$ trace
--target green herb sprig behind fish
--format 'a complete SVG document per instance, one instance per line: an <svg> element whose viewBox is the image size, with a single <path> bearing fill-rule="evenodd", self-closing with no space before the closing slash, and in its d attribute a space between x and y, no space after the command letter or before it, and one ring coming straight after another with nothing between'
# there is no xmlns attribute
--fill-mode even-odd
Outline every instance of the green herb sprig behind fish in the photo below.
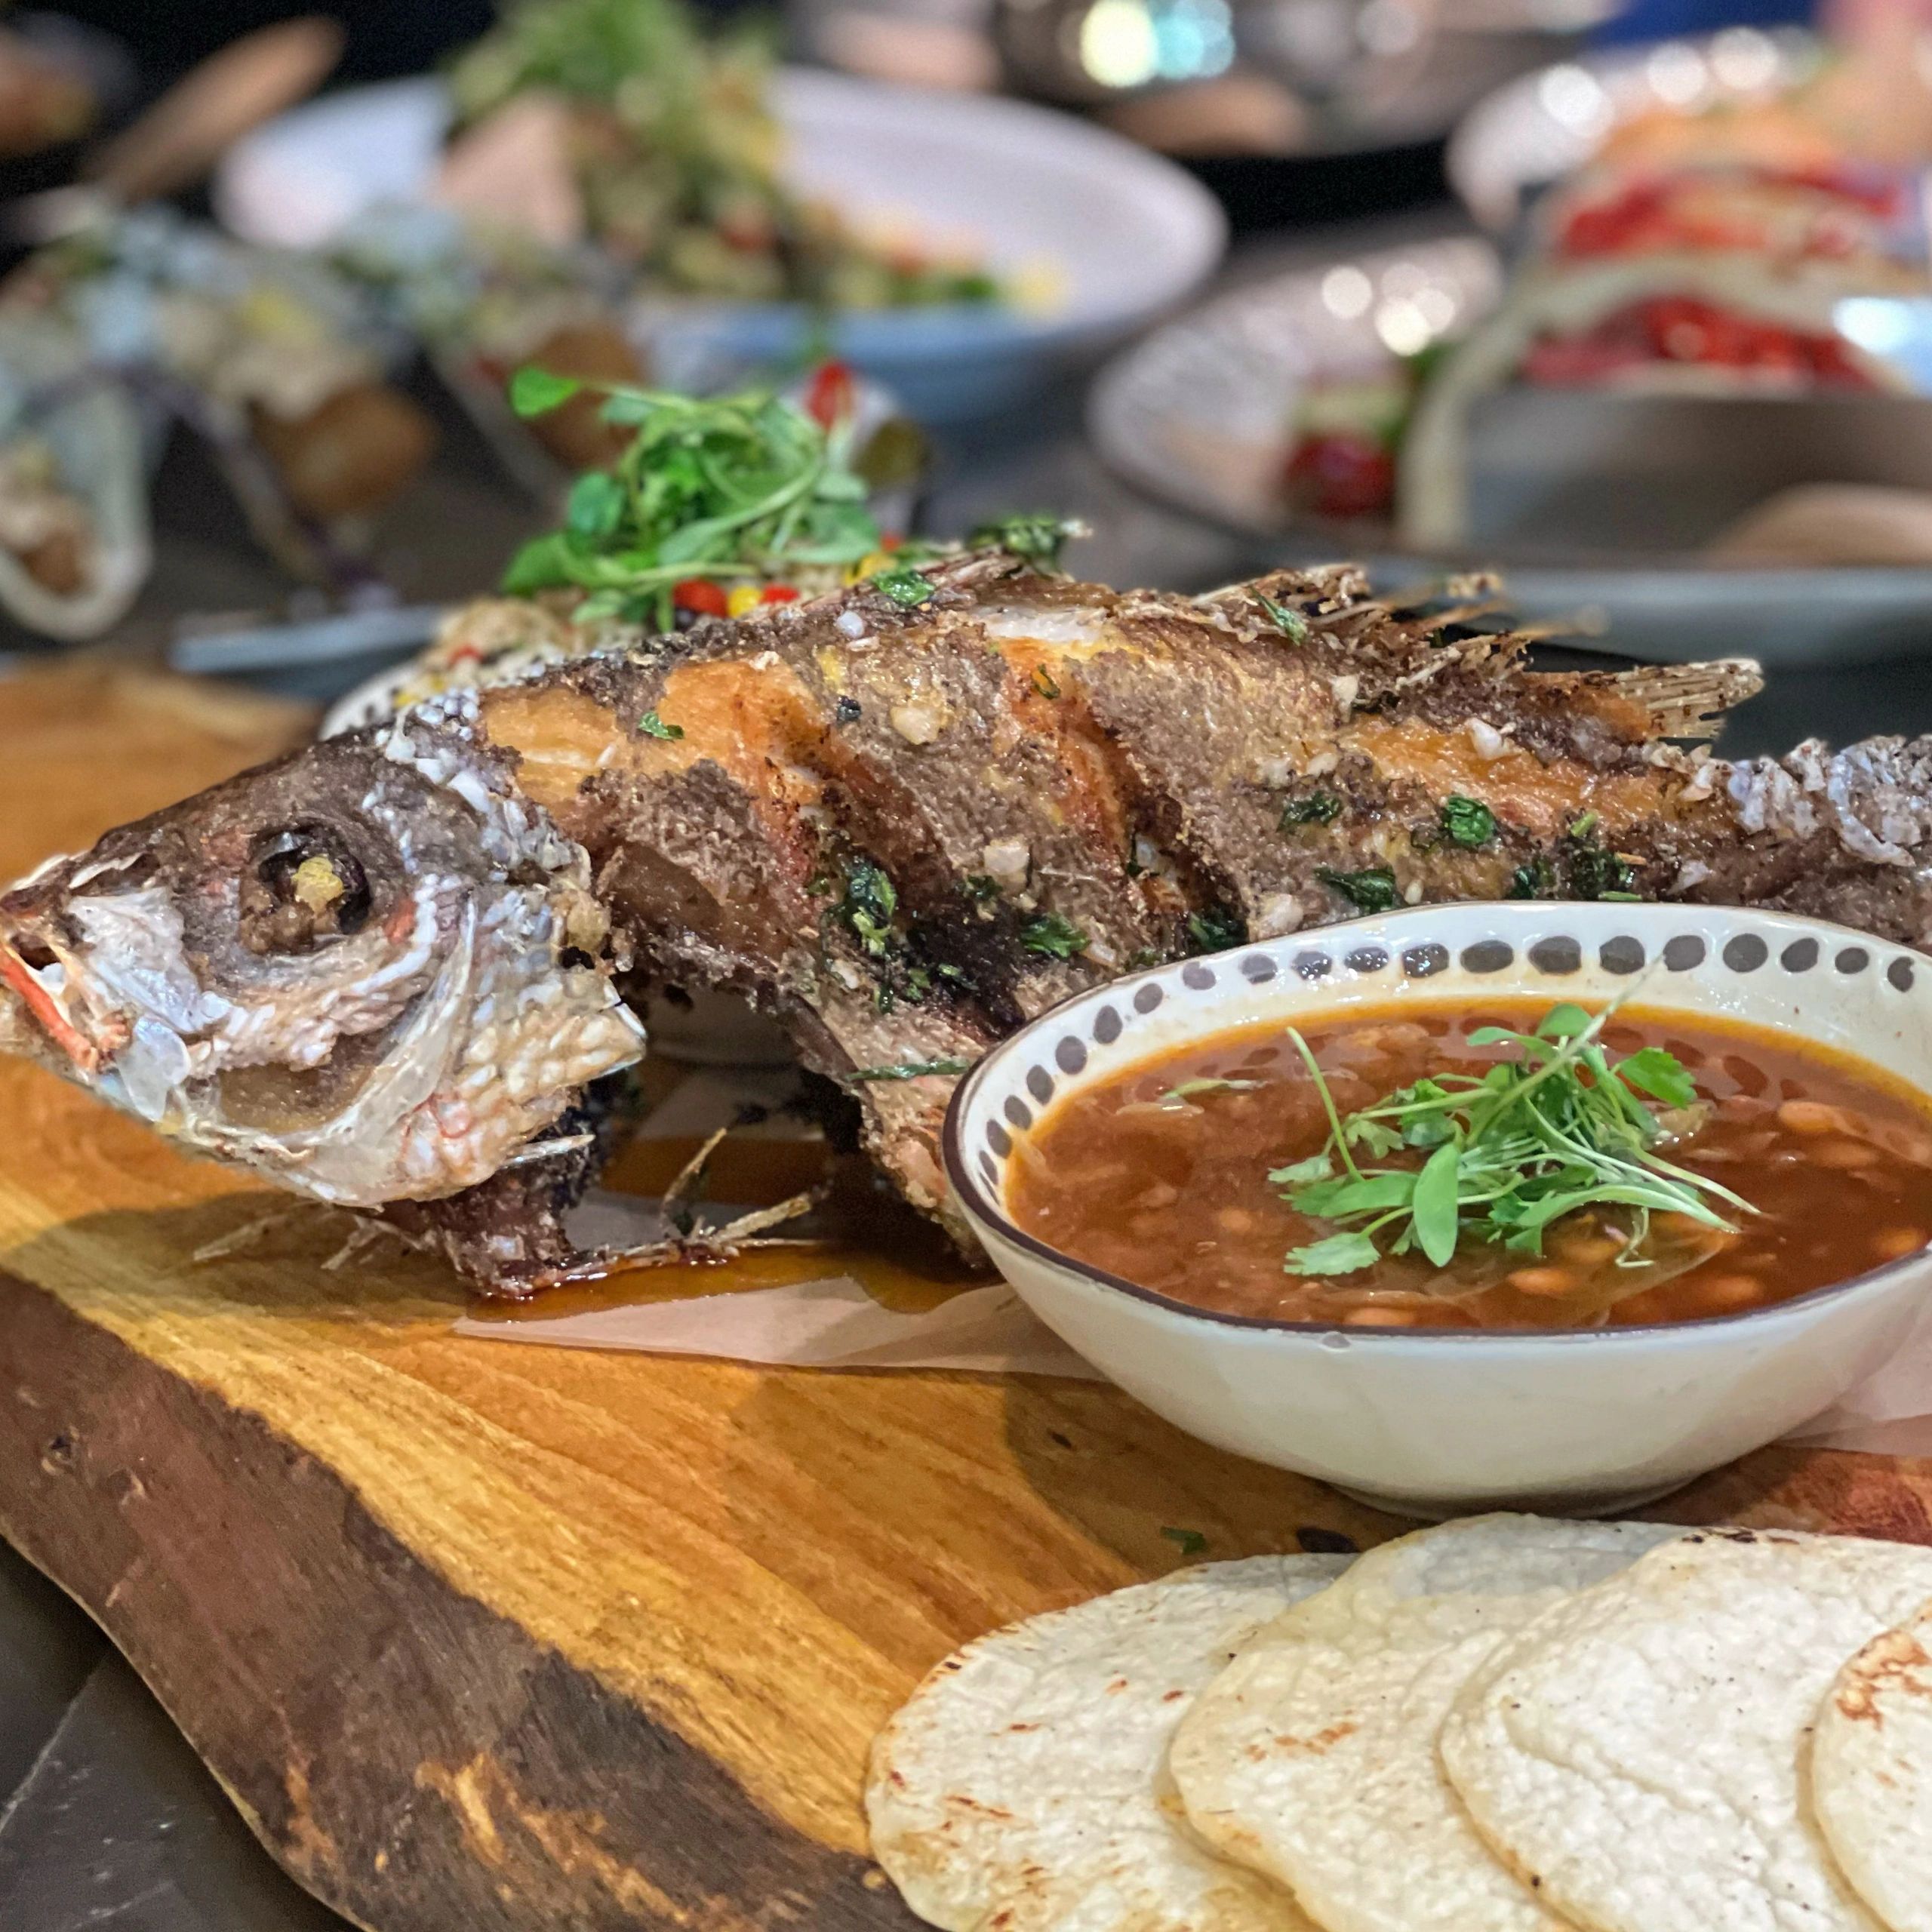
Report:
<svg viewBox="0 0 1932 1932"><path fill-rule="evenodd" d="M503 588L517 596L573 589L583 593L572 614L582 623L608 618L669 631L678 609L717 616L739 615L752 605L830 591L863 574L897 601L915 608L931 594L913 565L956 552L958 546L887 537L869 508L871 450L857 448L851 410L805 408L763 389L702 398L620 384L599 384L526 368L511 383L511 405L523 417L541 416L586 393L601 397L602 419L632 433L615 463L580 476L570 493L563 527L530 541L512 559ZM976 547L999 546L1045 572L1057 569L1060 548L1081 527L1063 519L1033 514L984 525L974 534Z"/></svg>
<svg viewBox="0 0 1932 1932"><path fill-rule="evenodd" d="M572 586L586 593L575 614L582 620L610 617L669 631L674 623L673 587L695 580L759 580L791 586L798 577L833 573L822 589L882 549L883 535L867 506L868 484L853 466L849 426L825 427L787 400L760 389L706 398L619 385L595 386L539 370L522 369L512 382L512 405L525 417L544 414L589 389L603 395L602 418L632 432L613 467L580 476L570 494L563 527L526 543L509 564L503 587L515 595Z"/></svg>

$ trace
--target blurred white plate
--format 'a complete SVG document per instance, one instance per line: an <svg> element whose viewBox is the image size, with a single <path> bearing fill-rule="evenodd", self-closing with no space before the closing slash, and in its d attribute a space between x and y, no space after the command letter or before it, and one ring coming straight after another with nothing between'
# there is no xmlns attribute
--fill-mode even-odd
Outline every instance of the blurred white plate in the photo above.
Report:
<svg viewBox="0 0 1932 1932"><path fill-rule="evenodd" d="M1502 273L1496 249L1481 238L1457 237L1299 269L1230 292L1168 324L1116 358L1100 374L1089 398L1088 429L1100 455L1116 472L1152 495L1238 530L1273 536L1287 527L1279 488L1298 396L1307 385L1386 368L1392 358L1382 330L1416 348L1403 330L1421 328L1433 337L1461 332L1498 300ZM1304 541L1334 543L1334 536L1305 530Z"/></svg>
<svg viewBox="0 0 1932 1932"><path fill-rule="evenodd" d="M786 69L776 79L776 106L789 138L789 177L861 217L884 218L978 252L996 273L1044 281L1048 289L1037 311L964 306L848 315L837 328L840 352L896 389L913 414L934 422L988 414L1037 388L1060 368L1106 348L1185 298L1214 269L1226 244L1226 221L1214 198L1183 170L1117 136L1068 116L1007 100L897 88L812 69ZM420 196L432 175L450 109L441 84L426 78L343 92L297 109L235 146L214 185L216 211L235 232L264 244L305 248L324 242L368 206ZM691 371L783 357L804 343L808 318L795 306L641 300L633 319L667 380Z"/></svg>
<svg viewBox="0 0 1932 1932"><path fill-rule="evenodd" d="M1108 466L1152 498L1254 540L1256 561L1358 556L1388 588L1450 568L1497 565L1506 569L1512 608L1524 621L1577 623L1579 645L1653 660L1684 661L1742 653L1772 666L1850 663L1924 654L1932 644L1932 570L1914 568L1769 568L1660 560L1656 552L1591 558L1582 552L1604 547L1602 528L1577 533L1576 561L1494 544L1452 558L1398 552L1385 526L1293 520L1280 494L1297 396L1307 385L1387 366L1387 334L1411 346L1419 312L1441 334L1464 328L1498 297L1502 270L1495 248L1482 239L1464 237L1303 268L1225 295L1161 328L1110 362L1094 385L1088 407L1090 436ZM1626 400L1514 392L1528 437L1543 454L1577 451L1619 414L1638 424ZM1567 408L1561 424L1534 412Z"/></svg>
<svg viewBox="0 0 1932 1932"><path fill-rule="evenodd" d="M1772 32L1738 26L1702 39L1681 39L1615 50L1549 66L1510 82L1475 106L1448 144L1446 166L1452 186L1480 222L1498 232L1511 226L1528 197L1583 165L1613 127L1657 109L1695 109L1727 101L1760 99L1789 86L1819 58L1816 37L1795 28Z"/></svg>

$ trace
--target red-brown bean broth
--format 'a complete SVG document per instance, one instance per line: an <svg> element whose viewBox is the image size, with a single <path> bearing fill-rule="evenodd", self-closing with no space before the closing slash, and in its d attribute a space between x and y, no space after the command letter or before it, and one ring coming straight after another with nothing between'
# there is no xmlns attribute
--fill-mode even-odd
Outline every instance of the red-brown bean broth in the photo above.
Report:
<svg viewBox="0 0 1932 1932"><path fill-rule="evenodd" d="M1057 1249L1180 1302L1244 1315L1358 1325L1547 1328L1653 1323L1736 1313L1784 1300L1912 1252L1932 1237L1932 1103L1875 1067L1760 1029L1626 1008L1602 1035L1614 1060L1653 1044L1676 1054L1710 1108L1703 1124L1668 1150L1669 1159L1742 1195L1761 1212L1731 1216L1737 1232L1718 1235L1679 1215L1654 1216L1645 1267L1620 1266L1629 1217L1617 1209L1586 1210L1552 1223L1540 1257L1466 1238L1442 1269L1414 1252L1346 1275L1309 1278L1284 1272L1287 1251L1336 1231L1293 1211L1268 1174L1320 1149L1329 1131L1316 1086L1280 1026L1238 1029L1140 1065L1060 1101L1020 1145L1010 1166L1006 1206L1019 1226ZM1487 1024L1533 1031L1547 1004L1494 999L1478 1006L1414 1005L1354 1012L1301 1030L1344 1114L1426 1076L1481 1072L1513 1048L1471 1045L1468 1035ZM1174 1089L1207 1080L1240 1082L1174 1095ZM1402 1153L1382 1164L1419 1164L1423 1155Z"/></svg>

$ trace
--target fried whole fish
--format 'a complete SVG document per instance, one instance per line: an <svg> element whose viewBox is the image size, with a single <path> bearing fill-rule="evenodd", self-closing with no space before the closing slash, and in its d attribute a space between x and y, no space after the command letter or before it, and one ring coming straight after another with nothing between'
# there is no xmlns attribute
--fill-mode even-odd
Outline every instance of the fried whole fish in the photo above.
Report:
<svg viewBox="0 0 1932 1932"><path fill-rule="evenodd" d="M321 1200L383 1214L491 1291L518 1294L612 1263L572 1248L562 1219L599 1158L599 1097L644 1044L626 998L666 986L740 992L783 1023L804 1063L853 1096L867 1151L912 1202L956 1229L935 1149L953 1079L993 1041L1073 992L1146 964L1399 904L1509 897L1642 897L1783 906L1920 946L1932 944L1932 740L1730 764L1687 744L1758 682L1743 662L1595 674L1533 673L1520 637L1472 632L1484 598L1408 607L1377 601L1352 567L1278 574L1200 598L1111 590L1038 574L998 550L950 558L924 573L667 638L632 637L499 687L456 691L238 778L49 865L0 900L0 1035L183 1143Z"/></svg>

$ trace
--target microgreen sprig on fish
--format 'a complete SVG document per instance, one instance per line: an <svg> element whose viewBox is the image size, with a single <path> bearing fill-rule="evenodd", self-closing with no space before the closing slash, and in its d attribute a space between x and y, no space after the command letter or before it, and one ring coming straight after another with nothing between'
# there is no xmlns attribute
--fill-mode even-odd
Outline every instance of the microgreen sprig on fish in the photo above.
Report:
<svg viewBox="0 0 1932 1932"><path fill-rule="evenodd" d="M1312 1075L1331 1124L1328 1139L1318 1153L1269 1174L1297 1213L1336 1225L1338 1232L1290 1251L1285 1272L1303 1275L1345 1275L1417 1250L1440 1268L1467 1241L1484 1242L1538 1254L1549 1224L1579 1210L1607 1207L1628 1211L1627 1236L1620 1266L1651 1266L1644 1249L1653 1213L1673 1212L1720 1235L1736 1231L1718 1205L1744 1214L1758 1211L1739 1195L1669 1161L1659 1152L1694 1114L1700 1101L1688 1072L1668 1050L1652 1045L1613 1061L1599 1038L1615 1005L1595 1016L1569 1002L1554 1007L1530 1034L1491 1026L1469 1035L1471 1046L1515 1046L1521 1057L1498 1062L1481 1076L1447 1073L1420 1081L1344 1117L1306 1041L1292 1028L1288 1035ZM1404 1149L1428 1154L1420 1168L1361 1165L1355 1149L1380 1160Z"/></svg>

